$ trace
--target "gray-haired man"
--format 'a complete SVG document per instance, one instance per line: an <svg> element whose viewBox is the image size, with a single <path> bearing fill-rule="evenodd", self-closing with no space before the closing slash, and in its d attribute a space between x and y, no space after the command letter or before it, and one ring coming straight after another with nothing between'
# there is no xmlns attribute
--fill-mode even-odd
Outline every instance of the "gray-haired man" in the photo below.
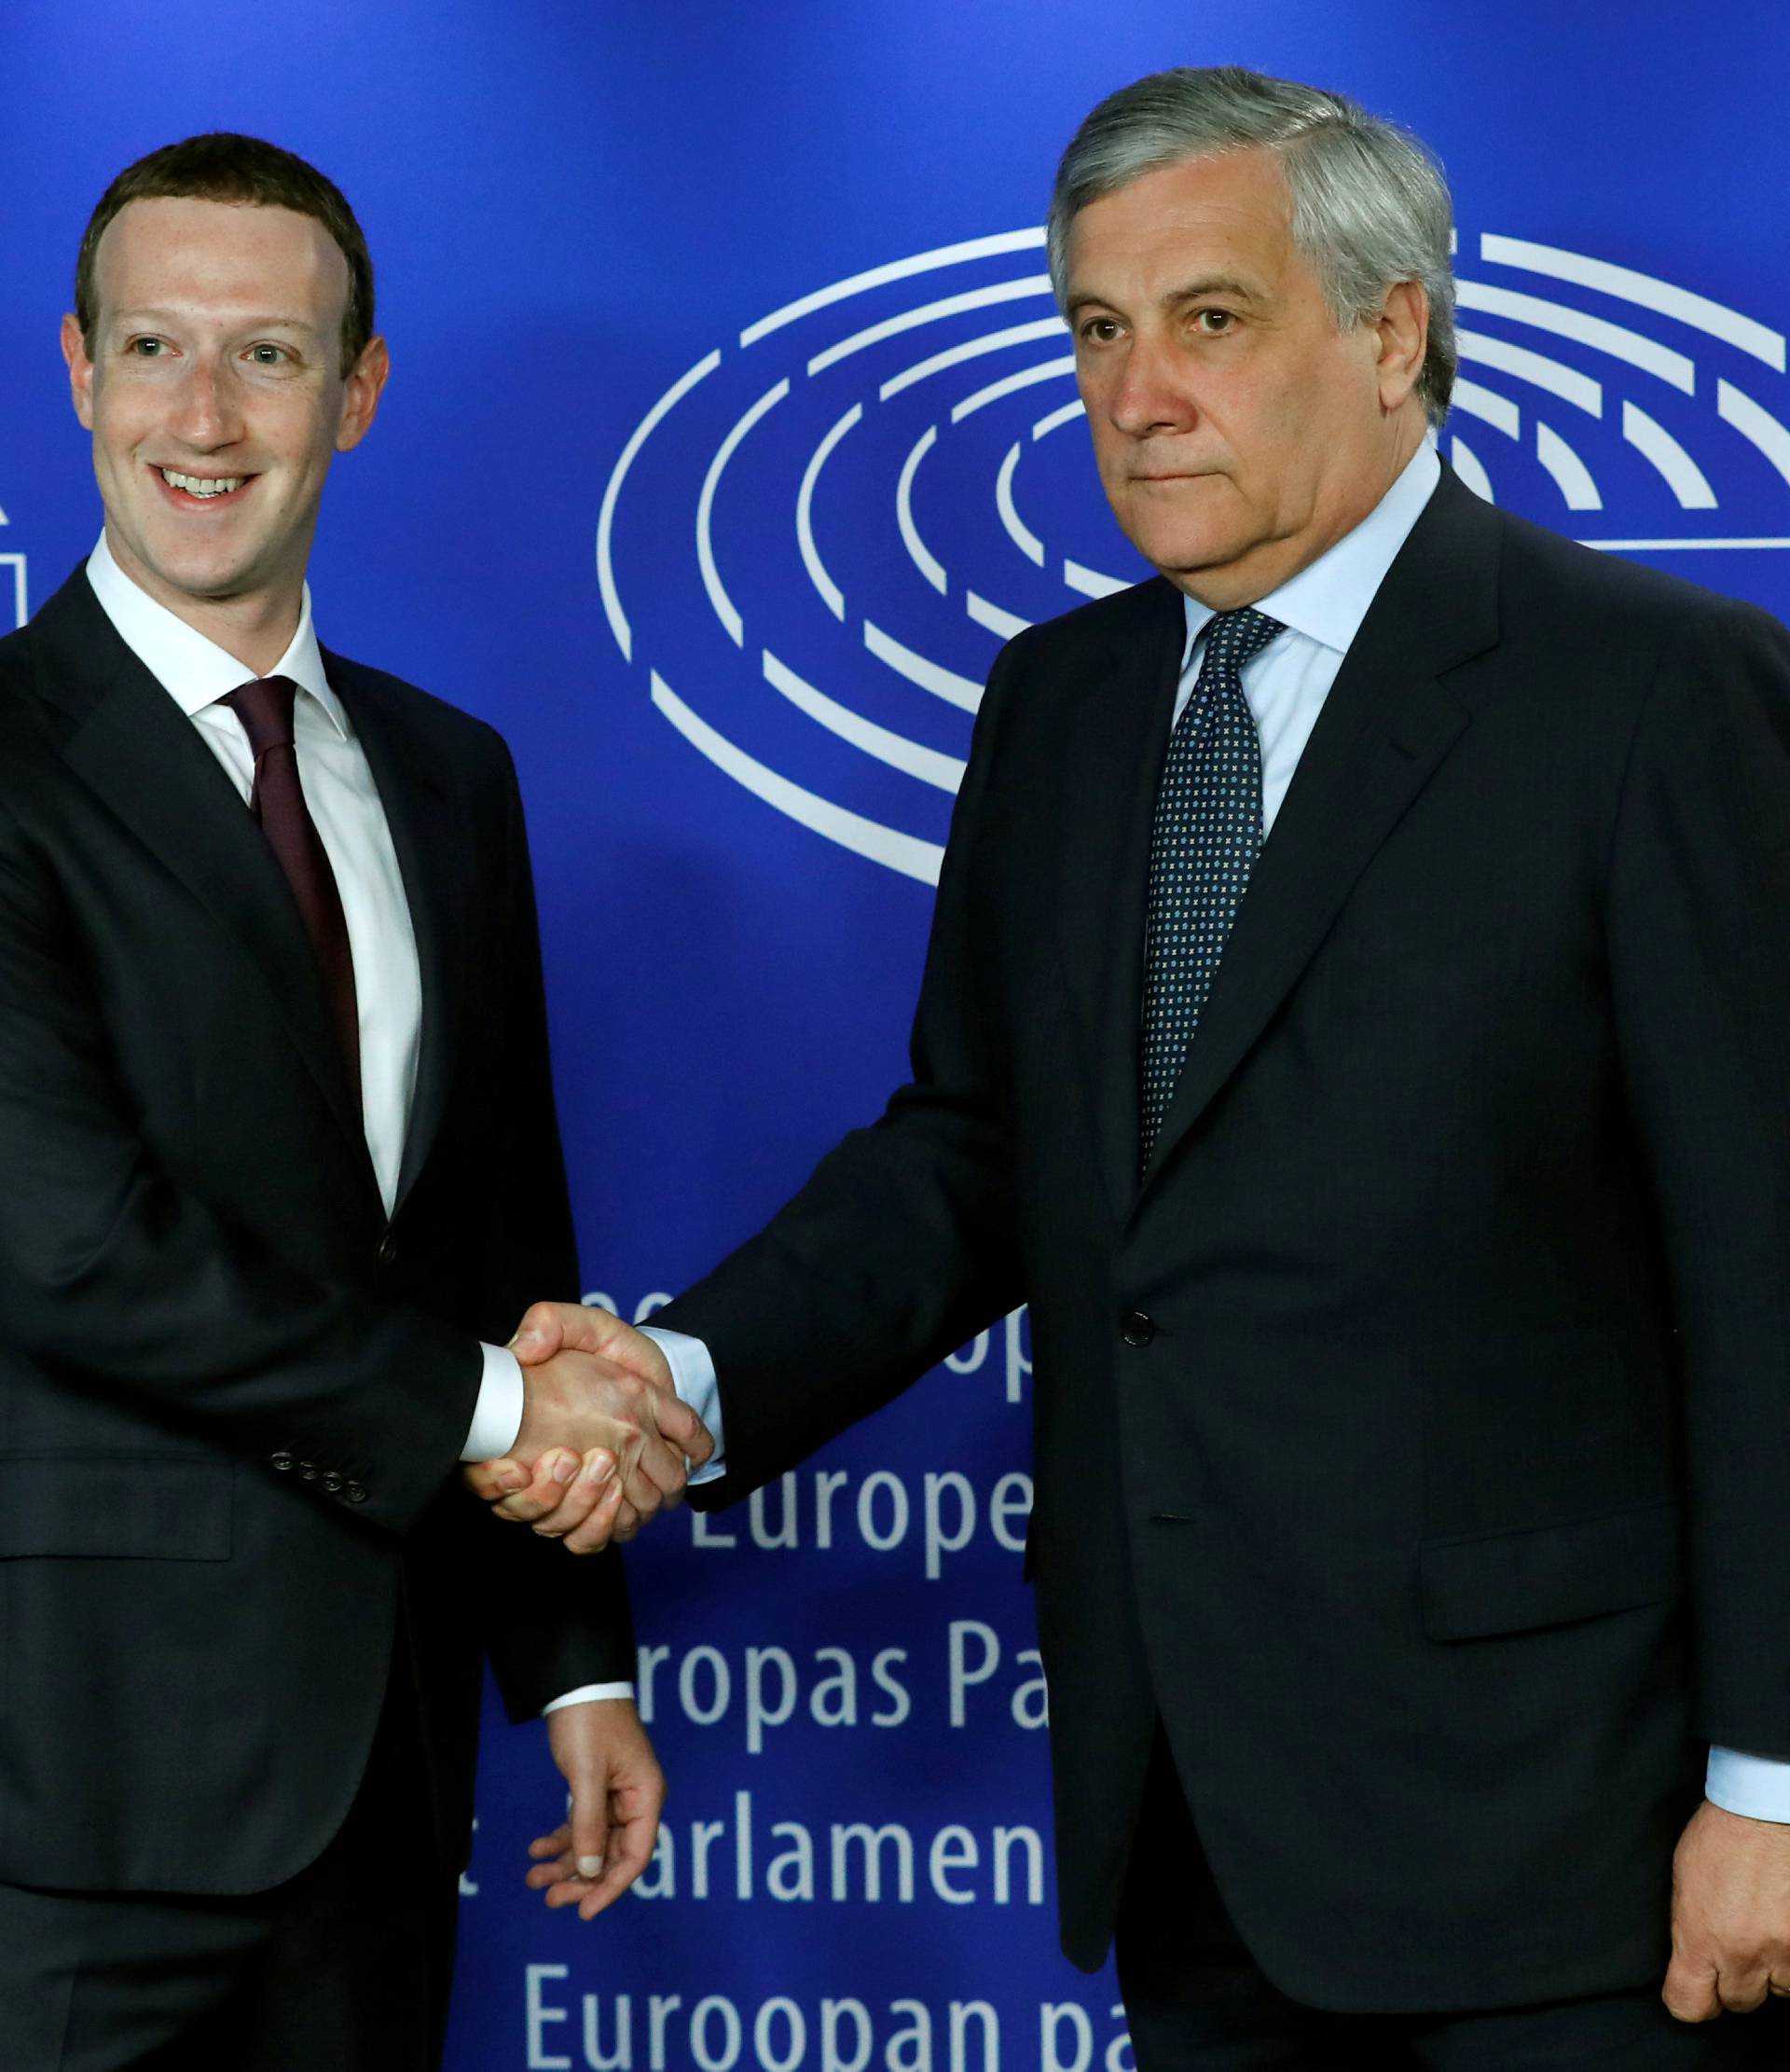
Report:
<svg viewBox="0 0 1790 2072"><path fill-rule="evenodd" d="M1113 1936L1140 2066L1616 2067L1787 2062L1783 2008L1748 2013L1790 1982L1790 1344L1781 1294L1790 1256L1790 640L1764 615L1572 545L1492 510L1451 477L1425 434L1445 413L1454 369L1446 186L1411 140L1332 95L1230 69L1148 78L1096 108L1062 163L1051 242L1103 485L1158 579L1018 636L991 676L943 874L907 1085L878 1127L847 1139L771 1226L665 1312L663 1348L602 1318L543 1308L524 1357L574 1337L690 1390L719 1375L723 1502L766 1482L1022 1297L1033 1305L1038 1499L1030 1541L1052 1699L1065 1949L1092 1967ZM581 1549L636 1521L584 1484L541 1523ZM537 1483L504 1499L525 1516L560 1494Z"/></svg>

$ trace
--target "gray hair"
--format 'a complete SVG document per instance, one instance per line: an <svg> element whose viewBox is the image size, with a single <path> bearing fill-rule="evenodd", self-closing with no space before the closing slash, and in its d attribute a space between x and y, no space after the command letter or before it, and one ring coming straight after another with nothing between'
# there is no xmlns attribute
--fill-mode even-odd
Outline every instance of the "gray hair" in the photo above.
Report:
<svg viewBox="0 0 1790 2072"><path fill-rule="evenodd" d="M1415 389L1432 425L1446 416L1457 367L1449 191L1439 163L1415 137L1340 95L1232 66L1176 68L1150 76L1108 96L1089 114L1067 149L1057 171L1048 221L1049 266L1059 306L1066 300L1070 231L1081 209L1145 174L1190 159L1260 146L1276 153L1289 189L1292 242L1312 265L1341 330L1378 316L1387 287L1408 280L1424 287L1429 303L1427 351Z"/></svg>

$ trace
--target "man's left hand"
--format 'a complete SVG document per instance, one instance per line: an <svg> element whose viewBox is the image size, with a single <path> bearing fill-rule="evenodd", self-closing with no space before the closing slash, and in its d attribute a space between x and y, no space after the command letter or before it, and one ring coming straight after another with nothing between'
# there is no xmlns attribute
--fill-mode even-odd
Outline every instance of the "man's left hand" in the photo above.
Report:
<svg viewBox="0 0 1790 2072"><path fill-rule="evenodd" d="M633 1702L613 1697L562 1706L546 1716L552 1754L570 1789L571 1803L567 1823L529 1845L534 1864L525 1878L529 1887L544 1891L549 1909L574 1905L586 1922L620 1897L651 1861L666 1792L666 1782Z"/></svg>
<svg viewBox="0 0 1790 2072"><path fill-rule="evenodd" d="M1670 2012L1681 2022L1712 2021L1725 2010L1743 2013L1758 2008L1769 1995L1790 1997L1790 1825L1743 1817L1704 1802L1685 1830L1674 1857L1672 1926L1673 1955L1661 1996Z"/></svg>

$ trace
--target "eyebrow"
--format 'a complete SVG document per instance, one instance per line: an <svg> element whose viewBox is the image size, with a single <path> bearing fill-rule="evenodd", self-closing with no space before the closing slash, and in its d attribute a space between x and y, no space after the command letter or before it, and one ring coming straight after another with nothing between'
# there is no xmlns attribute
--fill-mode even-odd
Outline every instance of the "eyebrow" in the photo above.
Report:
<svg viewBox="0 0 1790 2072"><path fill-rule="evenodd" d="M1223 275L1209 275L1200 277L1171 292L1163 299L1169 304L1183 303L1217 295L1252 302L1263 299L1259 289L1234 276Z"/></svg>
<svg viewBox="0 0 1790 2072"><path fill-rule="evenodd" d="M247 330L283 330L305 336L318 336L317 327L308 320L293 316L261 315L244 320L237 328ZM148 322L170 323L178 321L177 312L148 307L108 311L111 323L121 325L131 325Z"/></svg>
<svg viewBox="0 0 1790 2072"><path fill-rule="evenodd" d="M1170 291L1162 298L1164 305L1171 307L1206 298L1215 295L1258 304L1265 298L1260 289L1233 275L1215 274L1198 277ZM1072 316L1089 305L1117 307L1109 298L1091 289L1070 294L1066 304L1067 313Z"/></svg>

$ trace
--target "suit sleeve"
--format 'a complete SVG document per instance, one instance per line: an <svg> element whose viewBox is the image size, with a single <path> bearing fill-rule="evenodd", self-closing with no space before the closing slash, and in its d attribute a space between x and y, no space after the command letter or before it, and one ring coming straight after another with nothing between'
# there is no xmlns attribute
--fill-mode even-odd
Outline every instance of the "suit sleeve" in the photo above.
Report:
<svg viewBox="0 0 1790 2072"><path fill-rule="evenodd" d="M165 1167L143 1135L113 1057L98 976L85 966L54 871L10 816L0 814L0 1293L7 1339L66 1387L107 1397L125 1392L153 1418L257 1463L287 1451L365 1488L357 1517L397 1531L411 1526L449 1471L469 1421L483 1362L474 1337L371 1288L323 1280L291 1264L268 1237L230 1222Z"/></svg>
<svg viewBox="0 0 1790 2072"><path fill-rule="evenodd" d="M553 1087L537 909L522 806L513 767L503 751L506 877L503 933L511 961L481 994L482 1007L494 1018L503 1079L491 1090L490 1189L483 1201L479 1254L486 1264L492 1336L506 1339L530 1303L544 1298L576 1301L580 1287L576 1247ZM524 1527L499 1519L469 1500L464 1508L483 1635L507 1711L517 1721L534 1717L551 1701L583 1685L631 1679L636 1672L634 1636L623 1561L617 1549L583 1561Z"/></svg>
<svg viewBox="0 0 1790 2072"><path fill-rule="evenodd" d="M1790 1457L1790 635L1747 607L1714 607L1687 622L1660 668L1632 743L1611 850L1608 916L1613 1001L1622 1067L1659 1203L1670 1300L1680 1352L1697 1734L1708 1741L1764 1757L1790 1759L1790 1507L1783 1493Z"/></svg>
<svg viewBox="0 0 1790 2072"><path fill-rule="evenodd" d="M978 846L985 837L1003 715L1015 670L1015 644L998 660L984 698L945 855L911 1045L911 1076L875 1124L848 1135L768 1226L654 1319L654 1323L702 1339L715 1361L726 1434L726 1472L690 1495L703 1508L732 1501L771 1479L903 1389L947 1353L1015 1305L1022 1289L1007 1100L979 981L983 945L977 920Z"/></svg>

